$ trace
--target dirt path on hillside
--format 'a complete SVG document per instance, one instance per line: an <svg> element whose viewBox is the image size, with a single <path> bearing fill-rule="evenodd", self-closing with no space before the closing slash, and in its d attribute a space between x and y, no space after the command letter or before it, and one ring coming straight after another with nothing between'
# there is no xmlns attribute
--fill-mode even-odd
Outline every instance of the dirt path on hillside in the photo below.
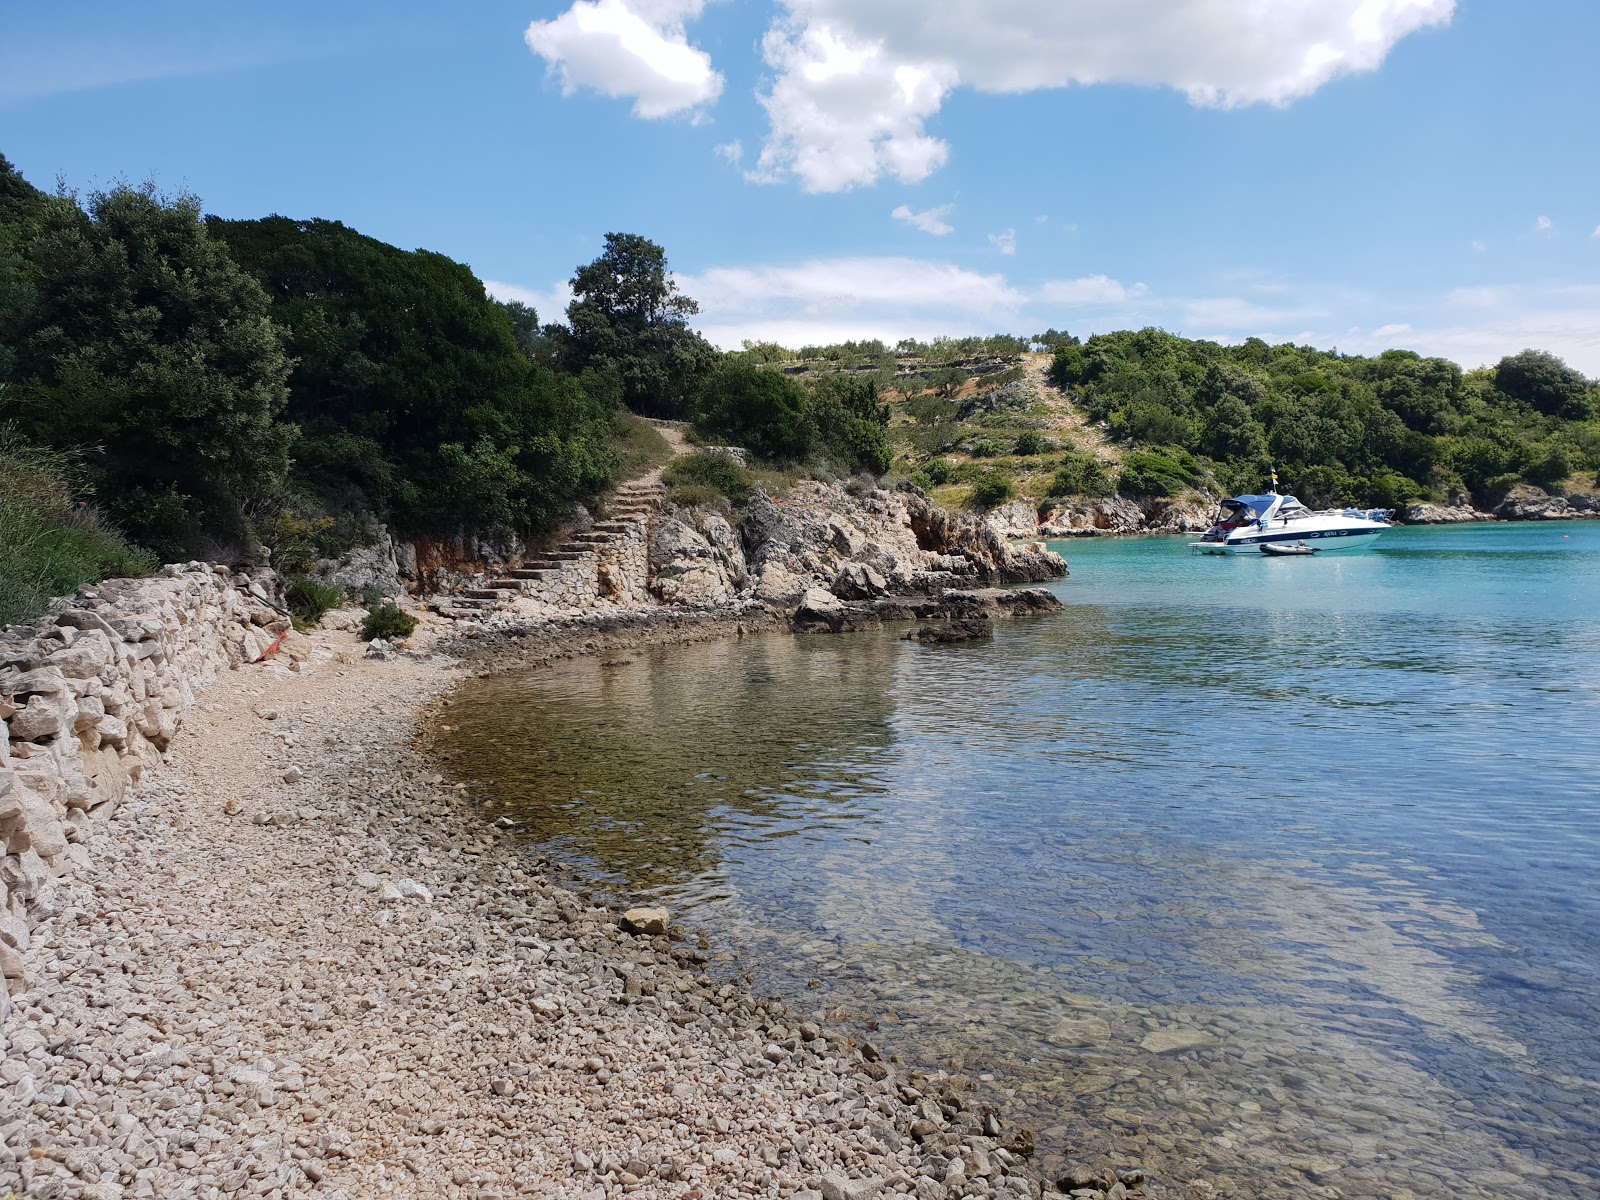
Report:
<svg viewBox="0 0 1600 1200"><path fill-rule="evenodd" d="M1072 447L1079 452L1120 465L1123 450L1107 441L1104 432L1090 422L1049 379L1048 375L1053 356L1048 353L1022 355L1022 367L1025 379L1052 411L1050 432L1070 442Z"/></svg>

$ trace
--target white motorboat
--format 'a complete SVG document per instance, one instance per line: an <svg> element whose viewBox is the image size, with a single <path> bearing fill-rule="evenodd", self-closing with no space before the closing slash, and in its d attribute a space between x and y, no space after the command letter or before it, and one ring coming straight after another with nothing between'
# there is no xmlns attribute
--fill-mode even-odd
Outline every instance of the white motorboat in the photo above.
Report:
<svg viewBox="0 0 1600 1200"><path fill-rule="evenodd" d="M1273 492L1263 495L1238 496L1224 501L1216 523L1196 542L1188 543L1194 552L1213 554L1260 554L1266 546L1305 546L1319 553L1362 549L1373 544L1390 526L1391 510L1354 508L1311 510L1294 497Z"/></svg>

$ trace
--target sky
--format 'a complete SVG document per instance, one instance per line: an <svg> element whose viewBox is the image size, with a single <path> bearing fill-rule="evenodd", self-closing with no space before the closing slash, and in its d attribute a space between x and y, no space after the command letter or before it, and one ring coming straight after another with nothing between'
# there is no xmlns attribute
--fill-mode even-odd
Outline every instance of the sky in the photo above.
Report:
<svg viewBox="0 0 1600 1200"><path fill-rule="evenodd" d="M1533 346L1600 377L1600 110L1591 57L1600 37L1596 0L678 0L279 1L269 6L177 0L76 0L69 5L0 0L0 148L36 185L91 189L126 180L197 193L209 213L332 218L395 246L436 250L471 266L497 296L532 302L546 321L561 318L573 269L598 255L607 231L641 234L662 245L681 289L702 306L695 326L726 349L752 338L796 346L842 340L1157 327L1230 342L1252 336L1362 353L1400 346L1476 367Z"/></svg>

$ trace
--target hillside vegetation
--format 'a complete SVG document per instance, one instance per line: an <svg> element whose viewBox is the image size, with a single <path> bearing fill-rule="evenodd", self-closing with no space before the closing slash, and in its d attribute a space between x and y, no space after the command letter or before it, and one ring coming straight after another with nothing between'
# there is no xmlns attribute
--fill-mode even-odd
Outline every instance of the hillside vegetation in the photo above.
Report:
<svg viewBox="0 0 1600 1200"><path fill-rule="evenodd" d="M1261 490L1275 467L1284 486L1314 505L1348 502L1395 507L1417 499L1446 500L1466 495L1487 508L1518 483L1553 490L1593 488L1600 465L1600 389L1547 352L1529 350L1505 358L1493 368L1463 373L1455 363L1400 350L1367 357L1250 340L1232 347L1147 329L1077 339L1053 330L1032 339L997 337L899 343L893 350L877 342L789 350L752 344L744 353L773 370L820 378L836 375L876 386L889 400L894 467L945 501L990 505L1018 495L1037 500L1073 496L1159 497Z"/></svg>

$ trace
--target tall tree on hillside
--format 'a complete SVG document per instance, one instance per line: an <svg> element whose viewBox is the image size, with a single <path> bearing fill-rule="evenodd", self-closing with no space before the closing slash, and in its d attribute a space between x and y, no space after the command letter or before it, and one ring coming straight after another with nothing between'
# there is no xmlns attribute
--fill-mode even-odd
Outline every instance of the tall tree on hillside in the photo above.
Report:
<svg viewBox="0 0 1600 1200"><path fill-rule="evenodd" d="M225 553L253 535L242 513L245 502L284 477L294 429L280 422L290 364L269 318L266 294L204 227L197 197L163 197L150 185L90 193L84 208L71 196L51 197L39 205L7 178L1 187L11 255L24 263L28 303L21 311L10 305L11 379L0 401L0 413L37 441L56 447L83 447L101 501L133 536L164 557ZM30 211L17 221L19 204Z"/></svg>
<svg viewBox="0 0 1600 1200"><path fill-rule="evenodd" d="M636 234L607 233L605 251L590 264L578 268L570 283L575 297L567 309L569 330L565 335L565 359L573 371L614 368L620 380L624 402L635 411L653 416L672 417L687 415L699 384L721 355L686 323L700 309L693 299L680 293L668 270L665 252L660 246Z"/></svg>
<svg viewBox="0 0 1600 1200"><path fill-rule="evenodd" d="M1529 405L1548 416L1582 419L1590 415L1595 408L1588 382L1582 374L1551 353L1529 349L1501 359L1495 368L1494 385L1505 395Z"/></svg>
<svg viewBox="0 0 1600 1200"><path fill-rule="evenodd" d="M525 532L606 483L611 460L605 440L614 414L585 387L520 353L512 313L489 297L469 268L435 252L400 250L335 222L271 217L254 221L212 221L212 228L273 296L273 313L297 362L291 378L289 414L304 430L295 473L323 504L333 509L374 512L406 533Z"/></svg>

